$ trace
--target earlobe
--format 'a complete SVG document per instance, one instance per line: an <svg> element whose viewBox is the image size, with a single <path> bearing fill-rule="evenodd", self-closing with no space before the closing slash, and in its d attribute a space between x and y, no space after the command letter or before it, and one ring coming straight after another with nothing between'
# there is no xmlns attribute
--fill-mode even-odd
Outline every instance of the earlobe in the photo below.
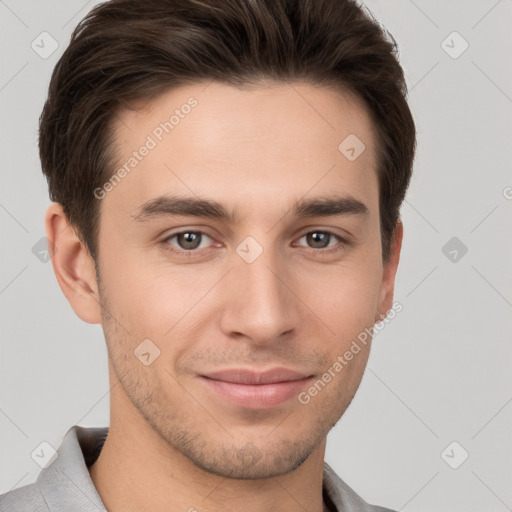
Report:
<svg viewBox="0 0 512 512"><path fill-rule="evenodd" d="M390 253L388 262L384 265L377 314L375 321L378 322L387 316L387 312L392 308L393 302L395 279L399 261L403 237L403 224L400 218L397 222L390 244Z"/></svg>
<svg viewBox="0 0 512 512"><path fill-rule="evenodd" d="M76 234L60 204L54 202L48 207L45 217L45 226L53 269L60 287L74 311L81 319L88 323L95 324L101 323L101 313L94 261L89 253Z"/></svg>

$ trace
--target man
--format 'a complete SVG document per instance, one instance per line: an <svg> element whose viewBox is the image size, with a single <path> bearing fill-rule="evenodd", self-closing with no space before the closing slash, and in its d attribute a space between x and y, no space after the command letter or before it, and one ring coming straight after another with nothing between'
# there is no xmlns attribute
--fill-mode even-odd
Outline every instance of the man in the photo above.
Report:
<svg viewBox="0 0 512 512"><path fill-rule="evenodd" d="M40 473L37 482L0 496L0 511L221 511L388 511L368 504L324 463L326 436L347 409L361 381L369 355L371 336L361 337L392 310L394 283L404 231L398 213L410 180L415 148L415 126L405 98L405 81L392 44L377 23L352 1L225 0L221 2L180 0L135 2L115 0L97 6L80 24L55 69L40 124L40 154L52 201L45 219L56 279L75 312L85 323L102 323L109 355L111 418L109 429L70 428L54 460Z"/></svg>

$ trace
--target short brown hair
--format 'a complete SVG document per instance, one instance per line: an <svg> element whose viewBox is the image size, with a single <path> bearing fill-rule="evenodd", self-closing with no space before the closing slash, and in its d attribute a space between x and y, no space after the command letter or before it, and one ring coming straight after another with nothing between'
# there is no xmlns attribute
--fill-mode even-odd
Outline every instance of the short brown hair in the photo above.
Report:
<svg viewBox="0 0 512 512"><path fill-rule="evenodd" d="M398 61L396 41L371 15L352 0L111 0L95 7L79 24L73 32L70 43L54 69L49 87L49 93L40 119L39 146L43 172L48 180L50 199L61 204L71 224L95 261L98 255L99 201L92 192L113 175L113 143L112 124L117 111L133 100L152 97L173 87L205 80L212 80L241 87L266 81L286 82L296 80L353 92L363 99L377 128L377 145L380 223L383 261L388 262L391 240L410 179L416 146L416 129L406 99L407 91L403 71Z"/></svg>

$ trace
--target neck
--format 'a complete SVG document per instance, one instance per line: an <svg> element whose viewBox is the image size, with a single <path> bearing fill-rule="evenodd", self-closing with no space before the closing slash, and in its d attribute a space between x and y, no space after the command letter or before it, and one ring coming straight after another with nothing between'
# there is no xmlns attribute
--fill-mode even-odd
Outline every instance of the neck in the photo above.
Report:
<svg viewBox="0 0 512 512"><path fill-rule="evenodd" d="M98 459L89 469L92 480L108 512L133 512L143 510L155 512L166 512L171 509L192 512L206 509L210 512L224 511L229 503L229 509L247 512L280 511L286 512L307 510L313 512L327 511L322 498L322 483L325 449L325 439L298 468L287 474L259 480L242 480L225 478L205 471L163 440L140 415L133 413L131 418L124 417L121 423L113 413L108 435Z"/></svg>

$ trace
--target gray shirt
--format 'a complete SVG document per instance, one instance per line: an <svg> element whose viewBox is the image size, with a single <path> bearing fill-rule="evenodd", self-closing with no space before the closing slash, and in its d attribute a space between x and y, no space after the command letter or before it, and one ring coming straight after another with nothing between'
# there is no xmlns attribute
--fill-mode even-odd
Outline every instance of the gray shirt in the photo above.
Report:
<svg viewBox="0 0 512 512"><path fill-rule="evenodd" d="M0 512L107 512L93 483L88 470L98 456L108 433L108 427L98 428L88 428L75 425L68 430L57 452L57 456L40 473L36 482L13 490L0 496ZM330 466L324 463L323 484L323 492L324 500L330 510L340 512L394 512L392 510L368 504L337 476Z"/></svg>

